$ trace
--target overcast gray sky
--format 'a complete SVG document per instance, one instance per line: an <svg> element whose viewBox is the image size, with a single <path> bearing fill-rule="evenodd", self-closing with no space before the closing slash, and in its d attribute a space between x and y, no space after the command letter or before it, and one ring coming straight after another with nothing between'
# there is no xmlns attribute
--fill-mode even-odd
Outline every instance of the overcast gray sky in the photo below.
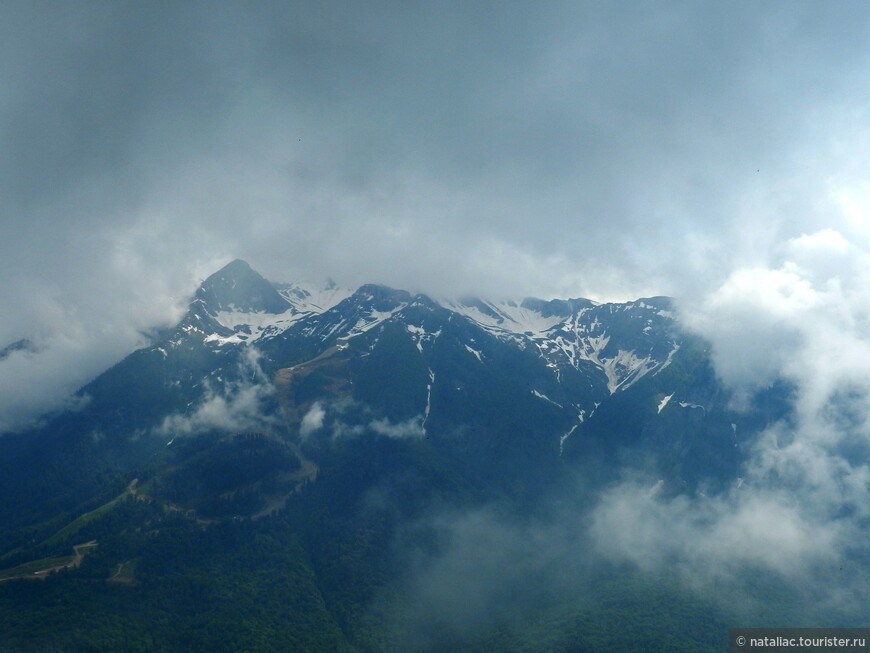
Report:
<svg viewBox="0 0 870 653"><path fill-rule="evenodd" d="M0 9L0 307L0 344L30 335L53 347L42 369L34 359L0 375L0 389L26 404L34 386L51 377L58 393L130 350L141 327L169 322L199 280L232 258L241 257L272 280L333 278L347 287L370 281L429 292L625 298L668 293L721 312L722 290L739 270L781 270L802 236L833 230L855 254L868 252L870 33L870 9L865 2L318 2L5 2ZM57 365L78 370L73 380L55 376Z"/></svg>

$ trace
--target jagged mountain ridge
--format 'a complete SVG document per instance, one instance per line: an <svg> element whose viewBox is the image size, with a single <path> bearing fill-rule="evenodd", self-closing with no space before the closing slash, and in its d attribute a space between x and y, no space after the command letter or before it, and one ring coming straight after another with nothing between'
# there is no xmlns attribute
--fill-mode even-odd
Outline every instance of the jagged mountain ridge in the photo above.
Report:
<svg viewBox="0 0 870 653"><path fill-rule="evenodd" d="M482 456L487 448L502 451L519 429L536 443L521 445L547 470L562 456L575 457L588 450L588 442L577 449L572 441L592 433L608 448L630 446L666 424L703 431L707 428L691 411L702 407L706 416L717 415L717 433L724 418L730 435L741 417L723 413L724 398L708 365L706 344L679 328L670 299L661 296L628 302L600 304L584 299L493 302L479 299L445 300L368 283L352 293L331 284L322 290L299 284L271 285L285 303L242 307L233 294L255 274L247 265L236 261L203 282L212 289L217 276L230 296L211 295L211 303L198 293L188 314L171 337L138 354L182 359L187 362L163 367L176 371L175 388L187 387L184 406L178 398L175 409L183 415L192 412L218 384L238 384L239 361L253 351L278 391L276 396L291 430L298 430L306 413L317 401L329 405L351 399L394 424L417 420L419 433L431 436L447 451L451 434L477 428L477 435L461 444ZM631 390L631 409L615 418L608 412L606 433L591 420L600 406ZM739 458L734 437L705 454L725 461L725 476ZM232 284L232 271L242 271L244 279ZM716 387L699 400L698 387ZM674 447L691 449L677 434ZM257 274L256 287L269 284Z"/></svg>
<svg viewBox="0 0 870 653"><path fill-rule="evenodd" d="M523 347L536 346L557 377L565 366L579 368L587 363L600 370L610 393L628 387L646 374L667 366L679 346L676 338L666 342L649 336L651 332L672 329L674 320L670 298L658 297L623 303L598 304L587 299L547 300L528 298L521 301L492 302L480 299L436 300L372 284L363 286L355 292L341 290L330 284L324 289L316 290L293 284L275 287L254 272L246 263L236 260L207 279L197 292L190 311L197 317L196 309L201 306L219 325L209 334L202 325L198 330L205 334L204 342L217 346L248 344L279 337L298 322L320 314L305 331L306 335L328 339L339 332L345 340L354 337L382 323L413 303L441 307L473 323L502 340ZM239 297L238 288L256 286L256 295L247 301ZM270 296L265 288L275 291Z"/></svg>
<svg viewBox="0 0 870 653"><path fill-rule="evenodd" d="M80 391L81 411L55 417L37 431L53 451L77 450L125 476L183 435L248 432L291 439L304 447L325 446L346 434L427 440L429 447L466 478L483 486L493 484L508 492L527 492L563 472L565 462L620 456L623 450L645 447L657 457L665 450L663 473L680 485L713 466L724 483L735 477L745 419L728 409L728 397L711 372L705 343L679 329L670 300L662 297L602 305L583 299L490 302L482 299L446 300L370 284L351 292L330 285L320 289L300 284L271 284L242 261L235 261L204 280L180 323L96 378ZM87 487L96 481L58 461L59 467ZM26 505L5 507L25 518Z"/></svg>

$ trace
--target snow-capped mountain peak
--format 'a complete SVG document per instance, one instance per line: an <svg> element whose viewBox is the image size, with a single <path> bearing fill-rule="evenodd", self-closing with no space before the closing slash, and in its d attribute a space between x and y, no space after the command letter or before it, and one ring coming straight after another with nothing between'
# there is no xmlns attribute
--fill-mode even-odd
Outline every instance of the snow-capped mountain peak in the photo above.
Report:
<svg viewBox="0 0 870 653"><path fill-rule="evenodd" d="M306 283L272 284L253 271L244 261L236 260L207 279L196 293L190 310L201 307L221 327L206 335L205 341L216 346L231 344L249 344L258 340L278 335L302 319L328 311L337 304L351 296L354 292L339 287L331 280L320 286ZM237 296L246 290L253 291L252 297Z"/></svg>
<svg viewBox="0 0 870 653"><path fill-rule="evenodd" d="M268 313L279 314L287 311L288 303L269 282L256 272L244 261L236 259L204 280L195 294L193 304L198 304L206 312L212 315L222 312Z"/></svg>

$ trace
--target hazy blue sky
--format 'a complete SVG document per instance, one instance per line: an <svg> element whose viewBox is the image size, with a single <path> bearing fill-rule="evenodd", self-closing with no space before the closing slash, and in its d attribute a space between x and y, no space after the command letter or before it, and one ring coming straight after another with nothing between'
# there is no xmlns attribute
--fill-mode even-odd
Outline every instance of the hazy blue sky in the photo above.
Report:
<svg viewBox="0 0 870 653"><path fill-rule="evenodd" d="M317 2L5 2L0 10L0 216L0 344L30 335L54 347L52 356L4 374L0 388L12 392L28 374L52 377L57 366L91 375L132 347L139 327L171 321L197 281L231 258L242 257L272 280L333 278L348 286L370 281L427 292L622 298L668 293L722 311L721 290L740 270L775 271L792 262L793 243L827 229L842 240L849 255L828 263L828 280L867 269L854 262L870 245L868 168L870 61L870 9L865 2Z"/></svg>

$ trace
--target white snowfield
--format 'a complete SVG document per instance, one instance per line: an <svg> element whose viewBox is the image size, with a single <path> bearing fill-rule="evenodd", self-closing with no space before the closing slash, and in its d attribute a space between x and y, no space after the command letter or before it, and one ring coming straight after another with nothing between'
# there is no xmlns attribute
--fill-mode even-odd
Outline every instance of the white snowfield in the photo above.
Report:
<svg viewBox="0 0 870 653"><path fill-rule="evenodd" d="M212 334L206 337L205 342L213 342L220 346L231 344L251 343L263 338L272 337L280 334L297 322L312 315L325 312L353 294L353 292L330 284L323 288L301 284L293 284L278 291L281 296L291 304L285 312L278 314L263 312L245 312L236 310L220 311L213 316L221 325L236 332L233 336L223 337L217 334Z"/></svg>
<svg viewBox="0 0 870 653"><path fill-rule="evenodd" d="M629 387L650 372L656 373L666 368L679 348L679 343L673 343L673 348L662 361L648 352L609 347L612 337L597 316L604 309L611 314L631 310L639 313L644 321L639 331L648 335L655 319L673 320L673 314L640 300L623 304L597 304L591 301L589 307L582 308L568 317L557 315L544 316L539 312L515 301L491 302L479 300L464 302L441 300L443 306L466 317L499 338L535 345L557 374L559 363L566 363L577 369L584 363L590 363L605 373L608 389L611 394Z"/></svg>

